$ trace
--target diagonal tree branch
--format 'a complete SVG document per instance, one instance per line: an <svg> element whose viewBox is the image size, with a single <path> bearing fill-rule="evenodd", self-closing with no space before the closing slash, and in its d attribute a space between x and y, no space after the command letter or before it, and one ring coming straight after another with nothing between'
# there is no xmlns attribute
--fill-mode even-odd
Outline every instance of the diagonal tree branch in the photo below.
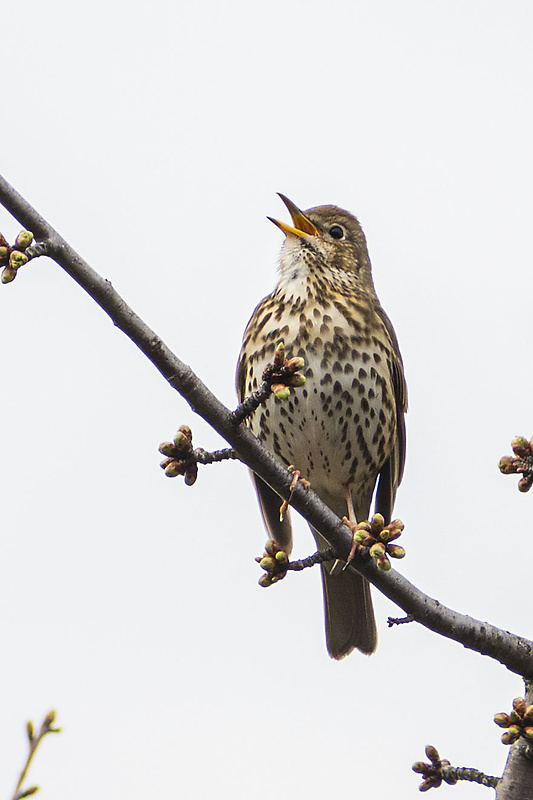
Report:
<svg viewBox="0 0 533 800"><path fill-rule="evenodd" d="M282 498L290 498L292 506L324 535L338 557L346 559L351 549L352 536L349 530L313 492L299 483L291 490L292 475L279 461L266 451L247 427L239 423L238 418L216 398L188 366L178 359L157 335L124 301L109 282L92 269L81 257L16 190L0 176L0 203L26 228L34 233L39 246L43 246L48 256L61 266L102 308L119 328L128 336L155 366L174 389L180 393L195 412L204 418L235 450L239 458L270 485ZM423 593L395 571L381 572L370 559L357 555L353 567L417 621L435 632L459 642L468 648L497 660L510 670L527 678L533 678L533 642L447 608Z"/></svg>

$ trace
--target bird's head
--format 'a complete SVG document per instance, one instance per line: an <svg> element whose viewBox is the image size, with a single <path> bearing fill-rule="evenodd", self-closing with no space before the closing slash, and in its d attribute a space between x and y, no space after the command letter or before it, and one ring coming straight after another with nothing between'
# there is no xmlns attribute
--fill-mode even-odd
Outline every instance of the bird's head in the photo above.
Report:
<svg viewBox="0 0 533 800"><path fill-rule="evenodd" d="M278 194L291 214L292 225L268 217L287 236L281 255L281 267L282 271L301 267L325 273L337 271L352 274L362 286L369 281L372 287L371 268L365 236L357 219L350 213L333 205L318 206L302 211L283 194Z"/></svg>

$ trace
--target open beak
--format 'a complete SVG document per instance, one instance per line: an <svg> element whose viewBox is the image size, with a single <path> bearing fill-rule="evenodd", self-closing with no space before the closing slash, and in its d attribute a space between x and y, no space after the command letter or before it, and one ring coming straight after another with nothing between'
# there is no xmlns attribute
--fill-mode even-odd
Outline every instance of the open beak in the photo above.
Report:
<svg viewBox="0 0 533 800"><path fill-rule="evenodd" d="M286 224L271 217L267 217L286 234L299 237L318 236L319 234L317 227L312 222L294 203L281 193L277 193L288 209L292 219L293 226Z"/></svg>

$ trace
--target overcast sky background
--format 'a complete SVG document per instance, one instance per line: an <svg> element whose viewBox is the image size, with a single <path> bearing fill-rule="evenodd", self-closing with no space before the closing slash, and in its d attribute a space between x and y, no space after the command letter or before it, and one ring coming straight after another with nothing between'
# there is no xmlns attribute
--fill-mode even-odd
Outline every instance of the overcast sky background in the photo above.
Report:
<svg viewBox="0 0 533 800"><path fill-rule="evenodd" d="M533 167L533 10L529 2L458 1L248 2L19 2L3 10L1 171L229 406L234 406L234 369L245 325L256 303L272 289L283 236L265 217L289 218L275 192L282 191L303 208L330 202L356 213L367 235L377 290L399 336L410 392L407 465L395 512L406 524L402 573L431 595L458 610L531 637L531 502L496 466L513 436L533 433L531 358ZM257 586L264 532L246 469L237 463L204 468L194 488L163 476L156 447L183 423L192 425L196 445L211 449L224 446L85 293L56 264L40 258L0 290L0 336L2 341L0 627L3 652L0 686L0 797L10 797L25 754L24 723L56 707L63 734L45 741L30 774L43 800L114 798L316 798L348 796L413 798L419 781L409 768L431 742L453 763L500 774L507 752L491 719L523 691L521 681L498 665L414 625L388 630L385 620L400 611L374 591L380 641L376 655L332 662L325 651L319 571L294 575L267 591ZM466 785L439 789L443 797L476 798L485 790ZM298 524L296 555L308 555L314 547L305 523ZM12 239L21 226L0 210L0 229Z"/></svg>

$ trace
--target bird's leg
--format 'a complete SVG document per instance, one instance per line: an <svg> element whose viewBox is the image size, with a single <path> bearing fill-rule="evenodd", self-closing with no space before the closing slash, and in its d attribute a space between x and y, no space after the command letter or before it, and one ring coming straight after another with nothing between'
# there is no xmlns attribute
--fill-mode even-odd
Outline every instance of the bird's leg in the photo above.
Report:
<svg viewBox="0 0 533 800"><path fill-rule="evenodd" d="M348 511L348 518L344 517L343 520L344 524L348 526L354 536L357 527L357 521L354 508L352 495L350 485L346 484L345 489L345 493ZM355 555L358 545L354 537L349 555L343 568L346 569L353 559Z"/></svg>
<svg viewBox="0 0 533 800"><path fill-rule="evenodd" d="M293 474L293 477L289 489L289 496L287 500L284 500L280 508L280 522L282 522L285 514L288 510L294 489L299 480L305 488L309 488L310 484L306 479L302 478L299 470L295 469L294 465L290 465L286 468Z"/></svg>

